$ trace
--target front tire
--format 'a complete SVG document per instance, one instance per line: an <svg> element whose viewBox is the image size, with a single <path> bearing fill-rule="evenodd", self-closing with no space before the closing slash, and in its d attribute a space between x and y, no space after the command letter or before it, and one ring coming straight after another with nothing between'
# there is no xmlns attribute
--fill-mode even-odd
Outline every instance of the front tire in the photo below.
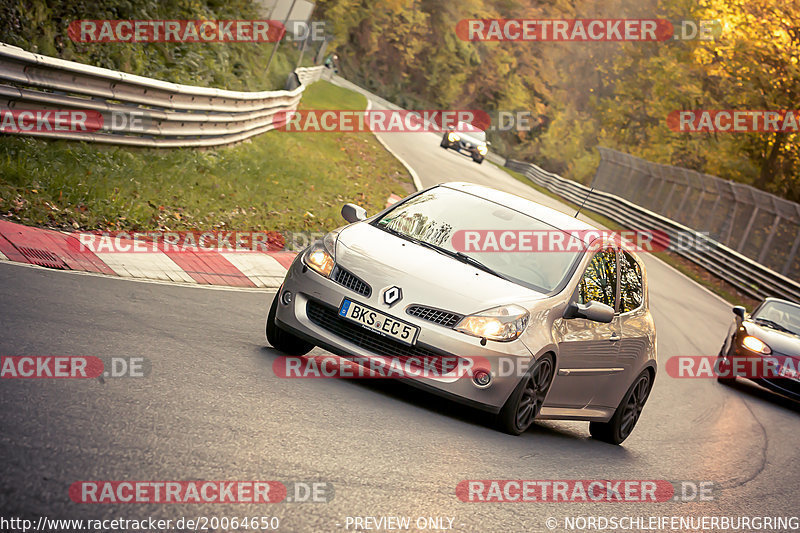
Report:
<svg viewBox="0 0 800 533"><path fill-rule="evenodd" d="M310 350L314 348L314 345L280 328L276 322L276 314L280 291L275 296L272 302L268 315L266 325L266 336L269 343L277 350L287 355L296 356L301 356L307 354Z"/></svg>
<svg viewBox="0 0 800 533"><path fill-rule="evenodd" d="M617 445L623 442L632 432L641 414L643 408L649 396L652 386L652 379L649 371L645 369L637 378L629 389L609 422L590 422L589 429L592 438L605 442Z"/></svg>
<svg viewBox="0 0 800 533"><path fill-rule="evenodd" d="M446 132L443 136L441 143L440 141L440 146L443 148L448 149L450 145L449 141L447 137L447 136Z"/></svg>
<svg viewBox="0 0 800 533"><path fill-rule="evenodd" d="M548 354L539 359L520 382L506 402L498 416L498 424L501 430L512 435L519 435L525 432L532 424L534 419L538 416L554 376L554 364L553 357Z"/></svg>
<svg viewBox="0 0 800 533"><path fill-rule="evenodd" d="M726 374L730 375L732 372L732 365L730 360L726 358L724 353L725 345L723 345L718 356L718 362L717 367L720 373L717 376L717 382L724 384L730 384L735 381L735 377L724 377L720 374Z"/></svg>

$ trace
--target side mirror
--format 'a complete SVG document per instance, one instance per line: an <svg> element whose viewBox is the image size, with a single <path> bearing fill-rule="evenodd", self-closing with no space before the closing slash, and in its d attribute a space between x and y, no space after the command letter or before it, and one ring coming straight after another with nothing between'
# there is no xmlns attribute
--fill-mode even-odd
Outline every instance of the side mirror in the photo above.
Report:
<svg viewBox="0 0 800 533"><path fill-rule="evenodd" d="M746 311L745 307L741 306L734 306L732 309L733 313L738 317L743 320L745 319L746 315Z"/></svg>
<svg viewBox="0 0 800 533"><path fill-rule="evenodd" d="M346 221L351 223L364 220L368 217L366 211L363 207L350 203L343 205L341 212L342 216Z"/></svg>
<svg viewBox="0 0 800 533"><path fill-rule="evenodd" d="M614 317L614 310L609 306L600 302L595 301L591 301L586 304L570 303L564 313L564 318L568 319L577 318L582 318L593 321L603 323L610 323Z"/></svg>

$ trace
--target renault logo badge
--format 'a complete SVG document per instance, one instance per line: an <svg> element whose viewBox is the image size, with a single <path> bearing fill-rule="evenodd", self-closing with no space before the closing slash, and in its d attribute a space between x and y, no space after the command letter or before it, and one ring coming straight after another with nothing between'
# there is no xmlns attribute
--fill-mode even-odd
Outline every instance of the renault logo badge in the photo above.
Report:
<svg viewBox="0 0 800 533"><path fill-rule="evenodd" d="M393 286L385 290L383 294L383 300L387 305L391 306L402 299L402 291L398 286Z"/></svg>

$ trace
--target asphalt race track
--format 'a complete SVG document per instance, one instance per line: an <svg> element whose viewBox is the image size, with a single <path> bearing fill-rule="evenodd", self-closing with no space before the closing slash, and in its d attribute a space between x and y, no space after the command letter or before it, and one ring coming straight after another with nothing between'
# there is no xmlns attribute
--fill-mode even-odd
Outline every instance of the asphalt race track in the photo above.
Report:
<svg viewBox="0 0 800 533"><path fill-rule="evenodd" d="M547 531L546 518L572 516L786 516L799 508L796 487L800 474L796 439L800 425L797 405L747 383L728 388L712 380L673 379L663 372L665 360L674 355L716 355L733 314L727 304L657 260L646 257L652 311L656 321L660 371L644 414L630 438L620 448L589 439L586 422L541 422L518 438L492 430L486 416L394 382L323 379L289 380L277 378L271 367L278 354L265 343L264 322L273 292L193 288L68 273L0 263L1 355L80 355L145 357L153 368L147 377L98 380L0 380L0 503L5 515L60 518L175 518L205 516L278 516L281 531L344 531L347 516L449 517L454 531ZM77 480L261 480L331 482L336 491L329 503L182 505L92 505L72 503L66 490ZM713 483L713 501L682 503L463 503L455 497L456 484L465 479L654 479ZM432 134L394 133L382 139L417 171L424 186L452 180L470 181L504 189L550 205L555 202L525 187L488 162L479 166L463 155L441 149Z"/></svg>

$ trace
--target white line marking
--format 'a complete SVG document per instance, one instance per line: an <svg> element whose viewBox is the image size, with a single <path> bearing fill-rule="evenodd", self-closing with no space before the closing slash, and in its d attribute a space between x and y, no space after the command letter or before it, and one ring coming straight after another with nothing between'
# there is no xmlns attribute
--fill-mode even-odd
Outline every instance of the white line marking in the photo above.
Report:
<svg viewBox="0 0 800 533"><path fill-rule="evenodd" d="M388 145L377 133L373 133L374 136L383 147L406 168L412 178L415 189L419 191L423 189L420 179L416 171L401 157L393 150ZM367 97L367 112L372 108L372 101Z"/></svg>

